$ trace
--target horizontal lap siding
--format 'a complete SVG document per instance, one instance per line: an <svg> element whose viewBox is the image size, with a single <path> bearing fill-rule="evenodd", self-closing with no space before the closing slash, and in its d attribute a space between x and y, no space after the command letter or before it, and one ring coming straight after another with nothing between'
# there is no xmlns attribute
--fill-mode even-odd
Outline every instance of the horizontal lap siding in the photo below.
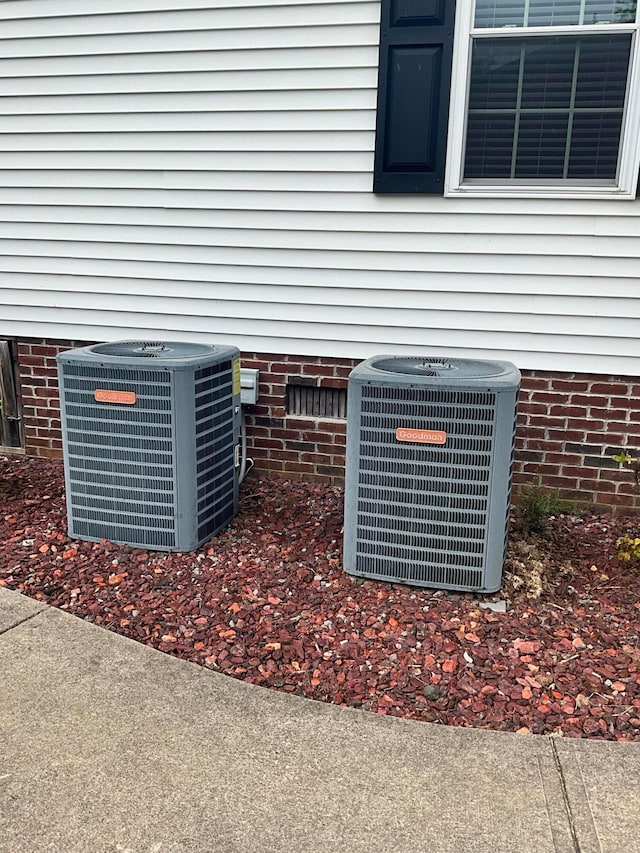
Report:
<svg viewBox="0 0 640 853"><path fill-rule="evenodd" d="M359 358L381 351L441 350L454 355L507 356L524 368L638 374L637 320L640 221L635 203L447 199L432 197L375 197L372 192L379 8L376 2L191 2L185 11L167 0L80 3L75 0L5 0L0 6L0 49L3 57L0 114L0 334L90 340L148 335L234 343L244 350Z"/></svg>

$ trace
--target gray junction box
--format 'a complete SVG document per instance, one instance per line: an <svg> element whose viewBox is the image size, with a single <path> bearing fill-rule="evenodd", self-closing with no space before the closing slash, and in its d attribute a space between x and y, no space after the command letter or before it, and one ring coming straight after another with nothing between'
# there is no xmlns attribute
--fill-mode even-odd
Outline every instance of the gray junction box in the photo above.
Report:
<svg viewBox="0 0 640 853"><path fill-rule="evenodd" d="M104 539L149 550L191 551L225 527L238 511L237 449L240 425L240 353L236 347L188 343L121 341L65 351L58 358L69 536L94 541Z"/></svg>
<svg viewBox="0 0 640 853"><path fill-rule="evenodd" d="M348 384L347 442L345 503L344 562L347 573L374 579L454 590L490 593L500 589L506 547L514 447L517 399L520 382L520 371L509 362L384 355L365 360L351 372Z"/></svg>

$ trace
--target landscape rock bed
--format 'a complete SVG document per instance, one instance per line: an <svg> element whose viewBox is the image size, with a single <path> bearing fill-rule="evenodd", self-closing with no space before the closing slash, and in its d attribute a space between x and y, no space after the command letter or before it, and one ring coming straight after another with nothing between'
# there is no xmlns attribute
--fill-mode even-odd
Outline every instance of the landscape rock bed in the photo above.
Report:
<svg viewBox="0 0 640 853"><path fill-rule="evenodd" d="M242 488L240 512L229 529L193 553L148 552L114 544L73 541L67 535L62 464L57 462L13 456L1 459L0 584L167 653L251 683L326 702L442 724L531 733L640 741L640 566L617 561L614 542L622 532L636 530L639 520L589 515L555 517L548 540L512 533L503 594L511 596L506 612L494 612L472 595L352 579L341 569L342 491L321 485L249 477Z"/></svg>

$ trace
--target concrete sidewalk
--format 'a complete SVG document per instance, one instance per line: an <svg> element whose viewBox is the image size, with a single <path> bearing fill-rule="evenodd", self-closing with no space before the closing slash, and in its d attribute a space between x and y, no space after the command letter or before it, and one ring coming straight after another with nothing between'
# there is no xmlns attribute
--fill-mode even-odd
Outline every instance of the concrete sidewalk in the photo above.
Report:
<svg viewBox="0 0 640 853"><path fill-rule="evenodd" d="M578 853L640 853L640 745L515 735L451 728L389 718L309 701L251 686L173 658L14 593L0 588L0 853L296 853Z"/></svg>

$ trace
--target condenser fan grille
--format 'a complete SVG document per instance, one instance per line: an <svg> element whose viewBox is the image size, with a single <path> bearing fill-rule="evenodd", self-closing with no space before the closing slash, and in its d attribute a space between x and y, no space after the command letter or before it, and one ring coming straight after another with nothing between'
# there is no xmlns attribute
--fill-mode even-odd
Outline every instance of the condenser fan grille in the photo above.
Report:
<svg viewBox="0 0 640 853"><path fill-rule="evenodd" d="M493 393L459 392L408 388L401 394L394 388L366 386L362 389L359 456L360 468L358 499L358 546L356 568L366 572L373 554L379 556L379 574L398 577L411 552L411 572L426 583L434 582L448 565L461 568L478 583L482 568L493 444L492 436L496 397ZM453 439L442 446L399 443L396 438L397 428L413 429L417 422L428 422L430 429L441 431ZM437 520L425 516L424 508L444 501L457 503L455 513L443 515ZM367 513L366 489L374 486L379 505L375 513ZM399 492L396 485L403 480L407 487ZM417 494L420 501L415 508L411 505ZM484 510L478 510L480 497Z"/></svg>
<svg viewBox="0 0 640 853"><path fill-rule="evenodd" d="M119 341L94 345L88 349L98 355L123 358L122 357L137 359L161 359L166 360L198 358L216 351L214 346L185 342L137 341Z"/></svg>
<svg viewBox="0 0 640 853"><path fill-rule="evenodd" d="M501 372L501 368L494 362L479 361L466 359L449 359L436 356L421 357L409 356L393 356L389 357L381 357L371 360L371 366L380 371L406 376L427 377L445 377L458 381L462 381L472 378L486 378L495 376Z"/></svg>
<svg viewBox="0 0 640 853"><path fill-rule="evenodd" d="M74 521L74 533L82 538L123 541L148 547L169 548L175 546L175 522L173 510L175 477L172 414L170 410L171 378L167 371L141 371L123 368L105 368L72 363L62 365L62 382L65 389L66 412L67 460L70 487L68 496ZM135 392L138 406L109 407L97 401L95 395L96 387L106 390ZM123 506L132 508L129 513L123 513Z"/></svg>
<svg viewBox="0 0 640 853"><path fill-rule="evenodd" d="M196 474L198 529L198 539L205 539L228 522L234 514L234 420L232 390L232 362L228 361L216 366L196 371L195 377L196 425Z"/></svg>

